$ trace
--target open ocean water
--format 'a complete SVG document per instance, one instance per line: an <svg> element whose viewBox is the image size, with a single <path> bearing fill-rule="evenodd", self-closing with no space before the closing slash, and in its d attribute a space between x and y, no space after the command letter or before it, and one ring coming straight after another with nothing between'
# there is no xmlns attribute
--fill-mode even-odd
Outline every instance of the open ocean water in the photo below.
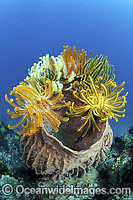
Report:
<svg viewBox="0 0 133 200"><path fill-rule="evenodd" d="M63 49L63 45L76 46L76 49L83 49L88 52L88 57L92 48L92 57L102 54L108 57L110 64L114 65L116 77L115 79L118 84L125 80L126 82L125 87L124 85L125 91L129 92L127 99L126 110L126 117L119 120L116 124L115 120L111 120L110 122L115 135L119 136L128 130L129 127L133 125L133 0L83 0L34 0L0 0L0 119L9 123L11 121L9 117L6 113L6 111L9 106L4 99L4 95L9 93L12 89L15 86L27 76L28 70L34 63L39 61L39 57L48 53L52 56L58 56Z"/></svg>

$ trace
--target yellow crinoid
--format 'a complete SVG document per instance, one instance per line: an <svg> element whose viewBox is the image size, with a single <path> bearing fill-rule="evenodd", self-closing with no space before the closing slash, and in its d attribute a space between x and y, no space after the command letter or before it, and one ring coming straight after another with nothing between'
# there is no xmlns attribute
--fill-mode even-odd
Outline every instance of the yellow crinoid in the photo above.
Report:
<svg viewBox="0 0 133 200"><path fill-rule="evenodd" d="M69 106L69 110L70 112L66 114L73 116L73 117L80 116L82 120L85 120L83 124L79 127L77 131L79 131L86 125L87 127L83 135L81 136L85 136L87 132L93 123L97 128L99 132L101 130L100 129L96 123L95 119L98 117L100 122L104 122L105 121L109 119L107 118L114 118L117 122L118 120L117 116L118 117L123 117L125 116L124 111L125 113L125 109L121 110L125 105L126 101L126 97L128 93L122 96L118 96L124 89L125 88L120 88L126 83L124 82L117 86L116 83L111 80L104 84L102 82L99 86L99 84L94 84L93 80L91 76L89 76L89 81L80 82L80 86L78 90L73 92L74 97L78 99L83 104L80 106L77 105L73 102L71 106ZM100 76L99 79L103 79Z"/></svg>
<svg viewBox="0 0 133 200"><path fill-rule="evenodd" d="M13 99L8 99L7 95L5 95L5 98L8 103L14 107L14 113L9 110L7 111L10 116L11 114L11 118L13 118L22 117L21 121L15 125L13 126L7 126L11 129L17 128L20 125L22 125L22 129L19 133L24 133L24 135L30 135L40 130L41 127L43 127L43 118L47 119L50 124L55 131L58 132L58 126L59 128L61 122L59 121L61 120L66 122L69 118L58 116L54 110L54 109L59 108L65 107L69 105L69 103L70 102L62 104L64 103L57 104L63 99L63 95L61 91L55 96L53 98L52 88L52 84L49 78L46 81L44 77L42 77L45 86L45 90L42 90L42 88L37 82L34 78L30 78L23 80L26 82L21 82L18 86L13 88L13 91L11 91L10 95L14 95L16 98L16 105L13 101Z"/></svg>

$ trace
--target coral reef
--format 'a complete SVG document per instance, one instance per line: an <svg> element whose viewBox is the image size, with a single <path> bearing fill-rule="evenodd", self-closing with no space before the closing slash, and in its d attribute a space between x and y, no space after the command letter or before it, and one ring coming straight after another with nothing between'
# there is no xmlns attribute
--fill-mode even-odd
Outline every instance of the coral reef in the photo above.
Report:
<svg viewBox="0 0 133 200"><path fill-rule="evenodd" d="M115 137L111 148L106 154L107 157L105 162L97 167L97 169L92 166L87 166L85 174L82 169L79 170L79 174L76 176L72 176L68 173L59 180L55 182L51 180L47 181L40 176L36 176L34 172L30 169L25 166L20 154L19 149L19 135L11 130L9 130L6 124L2 121L2 125L5 130L6 128L6 133L0 133L0 139L5 138L1 145L0 159L0 163L3 163L4 167L0 165L1 170L0 179L0 189L5 184L11 184L15 190L16 185L21 185L25 188L39 188L37 187L46 188L61 188L65 187L69 188L73 187L78 188L93 188L91 195L75 193L76 194L63 194L63 192L60 194L32 194L17 194L14 192L9 196L4 195L1 189L0 194L0 200L10 199L17 200L17 199L26 200L32 200L39 199L37 200L57 199L55 200L61 199L68 200L66 199L91 200L127 200L131 200L133 196L130 194L113 194L99 195L94 192L94 189L99 188L105 188L109 189L110 187L129 188L133 189L132 178L132 162L131 162L133 151L132 144L133 134L126 133L121 137ZM31 137L27 135L26 137Z"/></svg>
<svg viewBox="0 0 133 200"><path fill-rule="evenodd" d="M131 191L133 189L132 176L132 160L133 150L132 145L133 135L130 133L125 133L121 138L117 137L114 138L114 141L112 145L110 150L107 153L107 158L105 162L100 166L98 166L97 170L99 174L99 179L98 177L99 183L102 187L115 188L130 188ZM120 196L116 194L112 199L132 199L132 193L130 194L124 194L123 197L121 193ZM110 198L108 194L106 197L105 195L105 199L111 199L111 196ZM104 179L103 177L104 175Z"/></svg>
<svg viewBox="0 0 133 200"><path fill-rule="evenodd" d="M41 57L41 61L33 66L29 72L29 77L28 77L16 87L14 87L10 94L15 96L15 103L5 95L6 101L14 108L14 112L8 110L8 114L13 118L21 117L22 119L17 124L12 126L11 125L7 126L12 129L22 126L21 130L19 132L22 136L20 143L21 150L24 159L27 165L28 166L35 170L36 174L41 174L51 179L65 174L69 172L71 175L78 174L79 168L85 170L86 166L96 165L101 161L105 161L105 153L111 146L113 134L108 122L108 118L114 118L117 122L119 117L124 117L125 109L121 110L125 106L127 93L120 97L121 92L125 89L121 88L125 83L124 82L117 86L114 81L113 66L108 63L106 56L103 60L103 55L97 56L93 59L91 58L92 50L88 59L87 58L87 53L82 49L77 51L75 45L72 50L70 46L65 46L63 52L57 58L51 57L48 55Z"/></svg>
<svg viewBox="0 0 133 200"><path fill-rule="evenodd" d="M130 134L133 133L133 127L132 125L129 129L129 132Z"/></svg>

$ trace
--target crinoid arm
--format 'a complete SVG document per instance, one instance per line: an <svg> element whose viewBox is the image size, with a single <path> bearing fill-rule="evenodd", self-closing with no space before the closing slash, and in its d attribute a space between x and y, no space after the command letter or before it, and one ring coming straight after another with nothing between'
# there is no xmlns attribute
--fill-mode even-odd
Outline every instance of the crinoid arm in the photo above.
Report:
<svg viewBox="0 0 133 200"><path fill-rule="evenodd" d="M43 126L43 120L45 117L55 131L58 132L58 128L61 124L60 120L63 121L67 122L70 118L59 116L60 115L56 114L56 110L57 108L59 109L63 107L67 107L69 104L69 102L65 103L60 103L64 96L60 90L59 93L53 97L52 86L50 79L45 80L45 78L41 77L43 81L44 87L45 85L45 90L40 86L34 78L29 78L25 79L25 82L21 82L18 86L13 88L13 90L10 94L15 96L16 98L16 105L13 101L13 99L8 99L7 95L5 95L5 99L13 108L14 106L14 112L13 112L9 110L7 111L10 116L11 114L11 118L15 118L22 117L22 119L16 125L12 126L9 125L9 128L13 129L16 128L21 125L22 127L21 131L17 133L22 133L25 135L30 135L34 133L39 131Z"/></svg>
<svg viewBox="0 0 133 200"><path fill-rule="evenodd" d="M76 51L76 47L74 46L72 51L71 47L67 46L64 46L65 49L64 50L61 54L62 57L64 61L64 66L63 70L64 74L64 78L67 78L72 81L75 78L73 77L78 77L83 74L83 67L86 60L86 55L87 55L85 51L82 48L82 53L80 50Z"/></svg>
<svg viewBox="0 0 133 200"><path fill-rule="evenodd" d="M119 96L120 94L124 89L125 88L120 88L126 83L124 82L117 86L112 80L109 81L104 84L104 83L99 84L98 82L94 83L93 79L90 75L88 81L82 80L79 85L77 91L73 91L73 95L82 105L78 106L74 101L69 107L69 113L68 111L66 115L74 117L81 116L81 120L84 120L83 124L76 131L80 131L88 124L87 128L83 135L84 137L89 129L93 123L97 128L99 132L101 130L100 129L97 125L95 119L95 118L99 118L99 120L101 123L108 120L108 118L113 118L117 121L118 121L118 117L124 117L125 115L125 109L121 110L125 105L126 101L126 97L128 93L122 96Z"/></svg>

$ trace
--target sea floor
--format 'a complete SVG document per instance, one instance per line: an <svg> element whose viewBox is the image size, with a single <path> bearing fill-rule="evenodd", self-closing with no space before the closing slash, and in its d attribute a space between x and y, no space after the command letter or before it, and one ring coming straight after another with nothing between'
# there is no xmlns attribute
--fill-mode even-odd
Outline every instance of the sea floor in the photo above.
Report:
<svg viewBox="0 0 133 200"><path fill-rule="evenodd" d="M35 175L34 171L26 167L25 163L20 152L19 146L20 138L17 133L8 129L6 123L0 121L0 189L1 187L0 195L0 199L3 200L7 199L10 200L46 200L50 199L61 200L120 200L129 200L133 199L131 192L132 187L133 189L132 176L132 157L133 151L132 144L133 134L133 130L128 131L123 134L119 137L114 137L113 143L110 149L106 154L106 158L105 162L99 164L96 169L94 166L86 167L86 171L84 174L80 173L76 177L72 177L68 175L66 175L55 182L51 180L47 181L40 176ZM111 188L119 188L117 193L113 194L98 194L97 191L101 191L103 187L109 192ZM130 193L122 193L122 188L130 188ZM41 193L38 188L45 188L45 192ZM67 187L67 194L63 192ZM35 189L38 189L38 193L35 192ZM54 192L51 192L51 188L53 188ZM15 189L18 188L18 191Z"/></svg>

